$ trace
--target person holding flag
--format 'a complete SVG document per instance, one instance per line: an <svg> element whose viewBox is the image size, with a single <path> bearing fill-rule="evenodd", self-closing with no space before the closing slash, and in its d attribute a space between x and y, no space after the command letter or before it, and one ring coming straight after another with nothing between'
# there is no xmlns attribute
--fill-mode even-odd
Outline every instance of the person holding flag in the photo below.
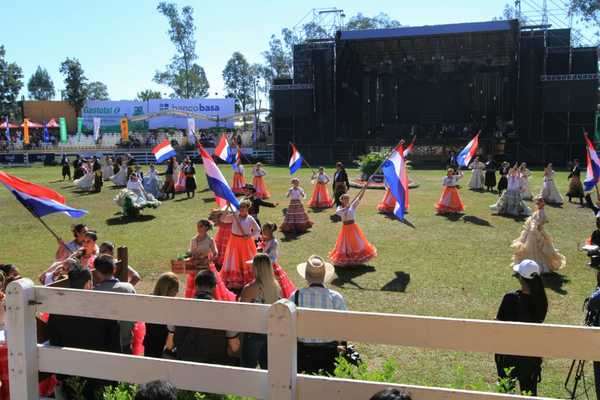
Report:
<svg viewBox="0 0 600 400"><path fill-rule="evenodd" d="M325 173L323 167L319 167L318 172L313 174L311 180L314 184L314 189L311 198L309 202L309 207L316 209L324 209L329 208L333 206L333 200L330 196L328 192L327 186L330 181L330 177Z"/></svg>
<svg viewBox="0 0 600 400"><path fill-rule="evenodd" d="M408 196L409 192L409 183L405 158L408 153L403 148L403 140L400 144L390 156L382 165L382 170L384 177L387 190L392 198L389 202L394 204L388 213L393 213L399 220L403 220L405 212L408 210L409 202Z"/></svg>
<svg viewBox="0 0 600 400"><path fill-rule="evenodd" d="M302 204L302 199L306 198L305 191L300 186L300 180L297 178L292 178L291 182L292 186L287 192L286 197L290 198L290 203L287 209L284 220L280 228L281 232L292 234L300 234L305 232L313 226L313 222L309 218Z"/></svg>
<svg viewBox="0 0 600 400"><path fill-rule="evenodd" d="M442 184L444 188L441 196L439 200L435 205L435 207L437 214L462 213L465 208L458 191L458 182L463 176L462 172L459 170L457 175L453 168L447 168L447 176L443 178L443 182Z"/></svg>
<svg viewBox="0 0 600 400"><path fill-rule="evenodd" d="M390 187L389 180L385 179L384 183L385 191L383 199L378 203L377 208L378 212L384 214L393 214L396 209L396 198L392 192ZM406 166L406 158L412 151L416 137L413 137L412 141L406 149L403 149L404 140L401 140L399 144L390 158L390 160L398 158L402 154L401 160L403 169L402 168L402 173L406 175L406 187L408 190L408 180ZM405 204L405 212L408 208L408 202L406 199ZM395 179L390 176L390 179Z"/></svg>
<svg viewBox="0 0 600 400"><path fill-rule="evenodd" d="M266 172L260 162L257 162L255 166L252 170L253 180L253 186L256 191L255 196L261 199L269 199L270 195L264 180L264 176L266 176Z"/></svg>

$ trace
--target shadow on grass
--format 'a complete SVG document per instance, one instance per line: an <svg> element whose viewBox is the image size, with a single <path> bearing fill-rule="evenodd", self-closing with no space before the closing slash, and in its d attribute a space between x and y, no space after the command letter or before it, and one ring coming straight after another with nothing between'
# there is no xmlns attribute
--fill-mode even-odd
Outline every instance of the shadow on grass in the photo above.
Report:
<svg viewBox="0 0 600 400"><path fill-rule="evenodd" d="M110 187L110 190L120 190L125 188L125 186L116 186L114 185Z"/></svg>
<svg viewBox="0 0 600 400"><path fill-rule="evenodd" d="M542 275L542 279L543 281L544 287L550 289L555 292L561 295L565 295L569 292L563 288L564 285L569 283L571 280L564 275L557 273L553 272L551 273Z"/></svg>
<svg viewBox="0 0 600 400"><path fill-rule="evenodd" d="M180 197L174 200L174 202L180 202L194 199L190 197L185 196L187 197Z"/></svg>
<svg viewBox="0 0 600 400"><path fill-rule="evenodd" d="M462 218L464 222L471 223L480 226L493 227L489 221L480 218L475 216L470 215L466 215Z"/></svg>
<svg viewBox="0 0 600 400"><path fill-rule="evenodd" d="M304 231L306 232L297 232L299 233L293 232L282 232L283 236L284 237L280 240L283 242L290 242L298 239L302 236L310 232L308 231Z"/></svg>
<svg viewBox="0 0 600 400"><path fill-rule="evenodd" d="M210 197L208 198L202 198L201 200L205 203L210 203L215 201L215 197Z"/></svg>
<svg viewBox="0 0 600 400"><path fill-rule="evenodd" d="M154 215L141 215L137 217L129 217L119 216L106 219L106 224L110 226L113 225L123 225L131 223L145 222L153 220L156 218Z"/></svg>
<svg viewBox="0 0 600 400"><path fill-rule="evenodd" d="M343 287L345 284L349 284L361 290L366 290L362 287L355 282L354 283L354 279L367 273L375 272L375 268L371 266L365 265L357 265L359 266L339 267L335 268L337 277L333 280L332 284L339 287Z"/></svg>
<svg viewBox="0 0 600 400"><path fill-rule="evenodd" d="M312 212L313 213L318 214L316 213L321 213L325 211L326 211L332 207L326 208L310 208L309 206L309 208Z"/></svg>
<svg viewBox="0 0 600 400"><path fill-rule="evenodd" d="M204 193L211 192L211 189L209 188L204 188L199 190L195 191L198 193Z"/></svg>
<svg viewBox="0 0 600 400"><path fill-rule="evenodd" d="M405 292L406 289L410 281L410 274L406 273L402 271L396 271L395 273L396 277L389 282L384 285L381 289L381 291L400 292Z"/></svg>
<svg viewBox="0 0 600 400"><path fill-rule="evenodd" d="M553 208L557 208L561 209L563 208L563 204L561 203L562 204L554 203L547 203L546 201L545 205L550 207Z"/></svg>
<svg viewBox="0 0 600 400"><path fill-rule="evenodd" d="M438 213L436 215L447 219L450 221L455 222L461 220L464 214L462 213L446 213L442 214Z"/></svg>
<svg viewBox="0 0 600 400"><path fill-rule="evenodd" d="M384 218L397 221L414 229L417 227L408 220L407 219L399 220L395 215L387 213L379 213L384 216Z"/></svg>

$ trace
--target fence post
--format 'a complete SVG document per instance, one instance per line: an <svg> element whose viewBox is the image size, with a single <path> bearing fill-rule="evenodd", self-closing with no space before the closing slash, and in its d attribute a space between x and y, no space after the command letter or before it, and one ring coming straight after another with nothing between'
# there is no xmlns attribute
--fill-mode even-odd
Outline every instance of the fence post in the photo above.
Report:
<svg viewBox="0 0 600 400"><path fill-rule="evenodd" d="M39 400L37 344L37 328L35 314L35 307L29 304L35 297L34 283L28 279L20 279L9 284L7 290L6 309L6 318L10 395L10 399Z"/></svg>
<svg viewBox="0 0 600 400"><path fill-rule="evenodd" d="M283 298L271 306L269 311L268 328L268 400L296 400L297 359L296 307L293 303Z"/></svg>

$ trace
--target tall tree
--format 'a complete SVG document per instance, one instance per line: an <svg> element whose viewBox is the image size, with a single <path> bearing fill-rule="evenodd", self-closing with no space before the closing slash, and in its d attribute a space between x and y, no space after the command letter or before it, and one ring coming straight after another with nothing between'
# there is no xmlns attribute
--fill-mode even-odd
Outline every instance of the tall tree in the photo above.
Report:
<svg viewBox="0 0 600 400"><path fill-rule="evenodd" d="M263 52L263 57L265 58L266 64L270 71L271 76L274 78L290 78L292 75L292 64L293 60L290 53L285 50L282 40L275 35L272 35L269 42L269 50Z"/></svg>
<svg viewBox="0 0 600 400"><path fill-rule="evenodd" d="M600 2L597 0L570 0L570 12L577 15L581 16L584 20L588 22L592 22L600 26Z"/></svg>
<svg viewBox="0 0 600 400"><path fill-rule="evenodd" d="M17 98L20 91L23 86L23 76L22 69L15 62L9 63L5 58L6 52L4 46L0 45L0 116L8 115L12 118L17 118L20 113L20 109L17 104Z"/></svg>
<svg viewBox="0 0 600 400"><path fill-rule="evenodd" d="M87 84L87 94L88 92L87 98L91 100L109 100L108 87L103 83L98 81L94 81Z"/></svg>
<svg viewBox="0 0 600 400"><path fill-rule="evenodd" d="M68 100L74 108L78 117L88 97L88 88L86 83L87 79L84 74L83 69L78 59L74 58L68 58L61 63L59 71L65 76L65 88L62 93L64 99Z"/></svg>
<svg viewBox="0 0 600 400"><path fill-rule="evenodd" d="M255 78L254 72L243 55L238 52L234 52L225 67L222 74L228 97L231 97L235 99L239 109L243 112L245 112L248 105L252 103Z"/></svg>
<svg viewBox="0 0 600 400"><path fill-rule="evenodd" d="M393 20L385 13L380 13L372 17L367 16L361 13L357 13L357 14L349 19L345 27L346 30L374 29L383 28L391 28L400 27L401 25L397 20Z"/></svg>
<svg viewBox="0 0 600 400"><path fill-rule="evenodd" d="M198 58L195 50L196 42L194 38L195 29L192 7L186 6L181 9L181 16L175 3L160 2L156 9L167 18L170 26L168 33L171 41L175 46L176 53L164 72L156 72L153 80L158 83L168 85L174 92L173 97L181 97L185 98L198 97L206 97L208 94L208 89L209 85L203 68L198 64L193 62Z"/></svg>
<svg viewBox="0 0 600 400"><path fill-rule="evenodd" d="M151 99L161 99L162 97L161 92L150 89L146 89L137 93L136 99L140 101L147 101Z"/></svg>
<svg viewBox="0 0 600 400"><path fill-rule="evenodd" d="M54 85L47 70L38 66L36 70L29 79L27 87L28 89L30 99L41 100L50 100L55 96L55 92Z"/></svg>

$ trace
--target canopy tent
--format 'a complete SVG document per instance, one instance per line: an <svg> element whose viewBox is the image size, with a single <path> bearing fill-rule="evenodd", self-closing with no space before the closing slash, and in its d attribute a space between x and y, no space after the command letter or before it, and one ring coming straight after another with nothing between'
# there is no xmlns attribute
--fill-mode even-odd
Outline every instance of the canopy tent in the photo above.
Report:
<svg viewBox="0 0 600 400"><path fill-rule="evenodd" d="M204 114L195 113L183 111L171 110L162 111L144 114L129 117L129 120L133 122L138 121L144 121L156 118L169 116L173 116L187 118L192 118L197 120L216 121L217 119Z"/></svg>
<svg viewBox="0 0 600 400"><path fill-rule="evenodd" d="M262 108L255 111L256 110L251 110L249 111L236 113L219 118L220 121L224 121L231 120L241 121L244 118L250 117L254 117L255 113L258 115L270 112L270 111L271 110ZM213 120L217 120L215 117Z"/></svg>

